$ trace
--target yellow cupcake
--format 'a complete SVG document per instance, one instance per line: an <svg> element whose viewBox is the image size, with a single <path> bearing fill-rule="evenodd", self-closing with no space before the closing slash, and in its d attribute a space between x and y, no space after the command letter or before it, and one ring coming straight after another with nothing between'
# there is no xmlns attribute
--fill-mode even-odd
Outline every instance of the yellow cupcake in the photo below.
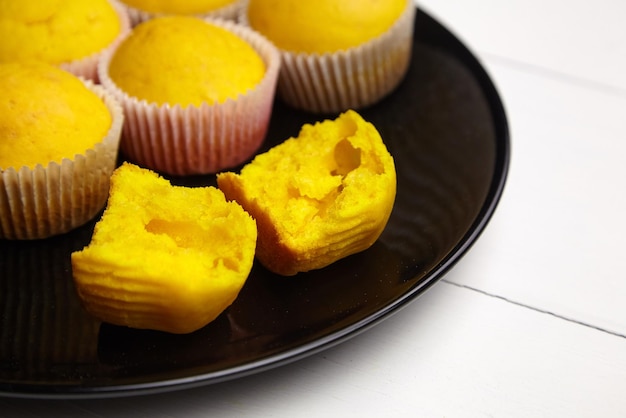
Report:
<svg viewBox="0 0 626 418"><path fill-rule="evenodd" d="M5 192L0 194L0 238L35 239L63 233L88 221L104 206L108 191L108 179L115 165L123 117L121 108L103 89L49 64L32 61L0 63L0 89L3 93L0 103L0 190Z"/></svg>
<svg viewBox="0 0 626 418"><path fill-rule="evenodd" d="M240 20L265 36L281 50L283 63L278 88L279 95L286 103L304 110L320 113L333 113L368 106L375 103L394 90L406 74L411 56L414 19L416 8L412 0L302 0L247 0L241 11Z"/></svg>
<svg viewBox="0 0 626 418"><path fill-rule="evenodd" d="M0 0L0 62L23 60L37 60L56 65L60 65L72 72L94 80L97 63L97 56L114 42L129 26L128 18L123 8L107 0L70 0L62 1L58 0L42 2L37 0L25 0L17 2L13 0Z"/></svg>
<svg viewBox="0 0 626 418"><path fill-rule="evenodd" d="M133 24L137 24L147 20L165 15L193 15L199 17L215 17L231 19L236 18L239 8L241 4L241 0L188 0L182 1L160 0L122 0L129 12Z"/></svg>
<svg viewBox="0 0 626 418"><path fill-rule="evenodd" d="M260 155L242 169L240 174L229 172L217 174L218 185L227 198L239 202L257 222L259 233L256 256L267 269L282 275L290 275L324 267L342 258L370 247L380 236L389 218L395 199L396 179L394 162L375 127L353 111L348 111L336 119L303 126L298 137L292 138Z"/></svg>
<svg viewBox="0 0 626 418"><path fill-rule="evenodd" d="M137 328L155 329L175 333L188 333L203 327L214 319L234 301L252 269L257 233L255 221L236 203L226 201L222 192L213 187L193 188L173 186L155 173L125 162L112 176L109 202L101 219L96 225L91 243L82 250L72 254L72 270L77 291L87 311L105 322Z"/></svg>
<svg viewBox="0 0 626 418"><path fill-rule="evenodd" d="M98 71L103 85L123 103L127 120L124 127L122 150L128 158L139 164L157 171L175 175L200 174L213 173L242 163L256 151L264 139L271 113L280 65L278 50L262 36L246 27L232 22L181 16L170 16L152 19L139 25L104 58Z"/></svg>
<svg viewBox="0 0 626 418"><path fill-rule="evenodd" d="M115 52L109 64L109 77L118 87L131 96L161 105L166 103L171 105L178 104L182 106L221 103L255 88L265 75L265 65L261 57L252 46L233 33L223 28L193 17L165 17L145 22L134 29L132 34L121 43Z"/></svg>

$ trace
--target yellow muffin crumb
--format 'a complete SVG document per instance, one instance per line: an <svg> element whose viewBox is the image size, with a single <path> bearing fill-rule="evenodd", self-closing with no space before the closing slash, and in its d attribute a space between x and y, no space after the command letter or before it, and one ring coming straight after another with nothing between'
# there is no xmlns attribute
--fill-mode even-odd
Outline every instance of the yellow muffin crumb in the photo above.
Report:
<svg viewBox="0 0 626 418"><path fill-rule="evenodd" d="M172 185L152 171L124 162L112 175L109 203L101 219L96 225L91 243L81 251L73 253L71 259L74 279L78 293L87 311L105 322L137 328L155 329L173 333L187 333L199 329L214 319L234 301L249 275L253 262L257 232L254 220L235 202L227 202L221 191L214 187L192 188Z"/></svg>
<svg viewBox="0 0 626 418"><path fill-rule="evenodd" d="M109 46L120 33L121 25L117 12L108 0L49 0L45 1L35 0L0 0L0 61L31 60L35 59L54 64L59 64L86 57L98 52Z"/></svg>
<svg viewBox="0 0 626 418"><path fill-rule="evenodd" d="M259 234L256 254L261 263L271 271L284 275L290 275L323 267L351 254L365 250L376 241L384 229L394 204L396 189L396 179L394 162L375 127L351 109L334 120L304 125L297 138L291 138L260 155L242 169L240 174L229 172L218 174L218 185L227 198L239 202L257 222Z"/></svg>
<svg viewBox="0 0 626 418"><path fill-rule="evenodd" d="M249 0L247 18L251 27L263 34L281 49L293 52L316 53L334 52L357 46L382 34L390 28L407 7L407 0L256 0Z"/></svg>
<svg viewBox="0 0 626 418"><path fill-rule="evenodd" d="M228 5L234 3L234 0L188 0L182 1L160 0L124 0L123 2L127 5L143 11L154 13L191 15L194 14L201 14L213 11Z"/></svg>
<svg viewBox="0 0 626 418"><path fill-rule="evenodd" d="M2 94L0 101L0 168L19 167L26 166L32 168L39 164L46 166L49 162L61 162L63 158L73 159L76 154L82 154L104 138L111 126L112 117L104 102L79 79L75 76L54 66L38 62L0 63L0 90Z"/></svg>
<svg viewBox="0 0 626 418"><path fill-rule="evenodd" d="M265 65L258 53L245 41L227 30L194 17L172 16L152 19L137 26L129 37L123 41L111 59L109 73L111 79L118 87L131 96L161 105L166 104L178 104L182 106L221 103L229 99L236 99L239 94L244 94L258 85L265 73Z"/></svg>

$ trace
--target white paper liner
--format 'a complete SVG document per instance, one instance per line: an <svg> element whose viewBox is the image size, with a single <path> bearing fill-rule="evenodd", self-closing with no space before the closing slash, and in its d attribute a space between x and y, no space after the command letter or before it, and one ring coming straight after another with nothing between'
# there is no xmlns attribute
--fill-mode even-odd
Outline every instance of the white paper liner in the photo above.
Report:
<svg viewBox="0 0 626 418"><path fill-rule="evenodd" d="M290 106L314 113L338 113L351 109L358 109L374 104L393 91L403 79L408 69L411 57L416 7L414 1L407 1L407 7L393 26L384 34L360 46L333 53L319 54L297 53L281 50L282 64L277 89L278 96ZM240 12L239 21L248 27L247 0Z"/></svg>
<svg viewBox="0 0 626 418"><path fill-rule="evenodd" d="M129 96L112 81L108 74L108 69L114 50L105 55L99 66L99 76L103 85L123 104L125 119L120 151L130 160L137 164L162 173L180 176L186 175L215 173L224 169L236 166L247 160L258 150L265 138L272 109L280 66L280 56L276 47L255 31L231 21L206 17L205 21L229 30L250 44L262 58L266 67L265 75L256 88L238 96L236 100L229 99L221 104L204 104L200 106L160 105Z"/></svg>
<svg viewBox="0 0 626 418"><path fill-rule="evenodd" d="M103 208L108 197L110 176L115 168L123 121L123 114L121 106L105 89L85 79L84 83L102 99L112 115L112 125L105 138L83 154L76 154L73 159L64 158L60 163L51 162L45 167L39 164L33 168L25 167L0 170L0 238L27 240L45 238L67 232L89 221Z"/></svg>
<svg viewBox="0 0 626 418"><path fill-rule="evenodd" d="M213 11L196 15L193 16L203 19L208 18L215 18L227 20L236 20L243 2L242 0L236 0L230 4L224 6ZM156 13L144 11L128 5L125 5L131 24L133 27L145 21L158 17L164 16L167 14L161 13Z"/></svg>
<svg viewBox="0 0 626 418"><path fill-rule="evenodd" d="M121 39L126 36L131 29L131 23L126 8L116 0L109 0L117 13L120 21L120 33L113 42L113 43L103 50L94 53L89 56L60 64L61 68L72 73L77 76L99 83L97 66L104 52L114 47L115 44Z"/></svg>

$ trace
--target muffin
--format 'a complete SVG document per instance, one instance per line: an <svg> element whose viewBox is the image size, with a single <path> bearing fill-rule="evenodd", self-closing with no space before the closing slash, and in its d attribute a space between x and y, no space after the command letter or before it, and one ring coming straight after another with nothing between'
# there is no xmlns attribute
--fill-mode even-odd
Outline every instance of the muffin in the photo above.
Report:
<svg viewBox="0 0 626 418"><path fill-rule="evenodd" d="M378 238L386 225L394 204L396 189L396 176L394 162L375 127L351 110L340 115L337 119L304 125L297 137L289 139L257 157L243 168L240 173L226 172L217 175L218 186L228 199L237 201L256 220L258 229L257 258L269 271L287 276L324 267L342 258L369 248Z"/></svg>
<svg viewBox="0 0 626 418"><path fill-rule="evenodd" d="M130 25L125 9L113 0L81 0L51 1L25 0L17 2L12 0L0 0L0 62L31 60L36 60L59 66L75 74L97 82L97 64L102 53L129 29Z"/></svg>
<svg viewBox="0 0 626 418"><path fill-rule="evenodd" d="M132 25L136 25L144 21L157 17L168 15L182 15L199 17L204 18L209 17L236 20L243 0L189 0L176 2L168 0L123 0L130 18Z"/></svg>
<svg viewBox="0 0 626 418"><path fill-rule="evenodd" d="M227 202L222 192L214 187L202 187L194 188L172 185L152 171L125 162L112 176L110 198L103 216L96 225L91 242L87 247L71 255L73 277L78 294L86 310L104 322L135 328L151 329L175 333L187 333L197 330L212 321L236 299L252 268L257 234L255 221L235 202Z"/></svg>
<svg viewBox="0 0 626 418"><path fill-rule="evenodd" d="M317 113L333 113L362 108L377 102L396 88L407 72L412 51L413 29L416 8L412 0L392 0L383 2L372 0L318 0L314 1L272 0L247 0L240 13L240 21L264 35L278 47L282 56L282 67L278 87L278 94L287 104L300 109Z"/></svg>
<svg viewBox="0 0 626 418"><path fill-rule="evenodd" d="M162 173L173 175L207 174L238 165L250 158L262 144L269 124L280 65L280 57L275 47L264 38L250 29L229 21L203 20L193 17L172 16L152 19L137 26L119 45L102 59L99 70L102 83L123 105L126 117L121 148L123 153L135 163Z"/></svg>
<svg viewBox="0 0 626 418"><path fill-rule="evenodd" d="M109 177L115 167L123 119L122 109L113 98L100 87L96 86L52 65L34 61L27 63L0 63L0 89L3 93L0 103L0 238L17 239L36 239L64 233L92 219L103 207L107 198Z"/></svg>

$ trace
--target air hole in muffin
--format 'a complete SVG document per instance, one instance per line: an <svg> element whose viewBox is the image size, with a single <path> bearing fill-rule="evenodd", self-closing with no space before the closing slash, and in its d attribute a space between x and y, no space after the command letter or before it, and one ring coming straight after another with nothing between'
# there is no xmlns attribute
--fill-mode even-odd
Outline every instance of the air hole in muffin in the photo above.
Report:
<svg viewBox="0 0 626 418"><path fill-rule="evenodd" d="M352 144L346 139L339 141L335 147L334 153L334 157L337 167L331 171L332 175L346 176L347 174L361 165L361 150L352 146Z"/></svg>
<svg viewBox="0 0 626 418"><path fill-rule="evenodd" d="M185 248L196 248L202 246L204 240L198 232L199 227L196 223L185 221L171 221L160 219L152 219L146 224L145 228L149 233L156 234L163 234L167 235L175 242L178 247Z"/></svg>

